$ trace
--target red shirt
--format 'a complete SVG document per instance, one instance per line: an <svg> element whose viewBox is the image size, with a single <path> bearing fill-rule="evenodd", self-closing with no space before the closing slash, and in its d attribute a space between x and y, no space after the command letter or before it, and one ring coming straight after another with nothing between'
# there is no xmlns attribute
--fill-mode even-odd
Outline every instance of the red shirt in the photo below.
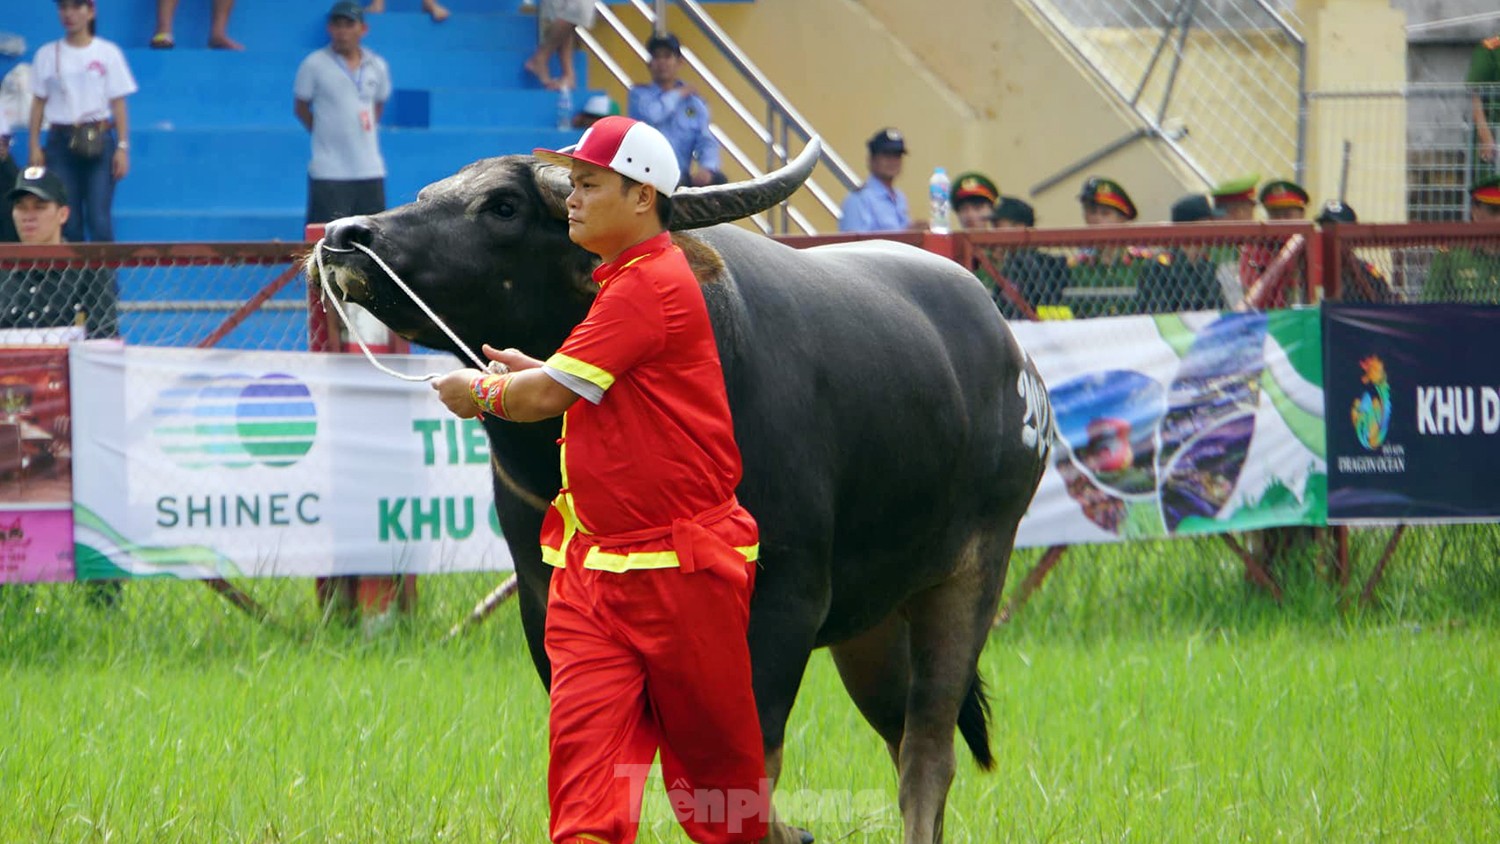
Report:
<svg viewBox="0 0 1500 844"><path fill-rule="evenodd" d="M664 233L631 247L593 272L601 288L588 314L545 365L588 381L605 392L598 404L579 400L565 413L561 453L563 486L543 527L543 557L554 566L570 560L586 567L613 570L672 567L680 564L672 536L674 525L685 520L696 523L750 560L756 557L758 537L753 519L733 498L743 470L734 435L720 360L702 292L681 250Z"/></svg>

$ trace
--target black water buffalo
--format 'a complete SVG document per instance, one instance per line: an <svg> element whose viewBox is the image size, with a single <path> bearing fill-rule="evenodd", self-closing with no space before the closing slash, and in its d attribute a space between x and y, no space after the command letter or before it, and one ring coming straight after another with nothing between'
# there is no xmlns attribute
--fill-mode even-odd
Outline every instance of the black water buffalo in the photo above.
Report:
<svg viewBox="0 0 1500 844"><path fill-rule="evenodd" d="M980 765L989 768L988 709L976 668L999 598L1017 526L1036 488L1051 440L1052 416L1041 381L979 282L961 266L914 248L878 240L797 250L728 223L775 206L805 181L817 156L816 142L784 169L752 182L681 191L674 198L673 228L700 278L716 333L745 472L738 496L762 526L761 563L749 630L754 682L771 778L779 774L785 725L811 651L829 645L849 695L886 743L899 772L899 802L908 844L940 842L946 797L955 769L953 734L956 725ZM519 155L480 161L423 190L415 203L369 217L348 218L328 226L325 268L339 296L363 306L409 341L452 349L451 344L356 244L375 252L475 351L484 341L546 359L585 314L595 291L589 273L596 260L569 241L565 221L568 172ZM533 659L544 682L550 677L542 640L549 568L539 559L539 507L559 489L558 422L518 425L487 418L499 516L516 563L521 616ZM792 835L778 823L769 841Z"/></svg>

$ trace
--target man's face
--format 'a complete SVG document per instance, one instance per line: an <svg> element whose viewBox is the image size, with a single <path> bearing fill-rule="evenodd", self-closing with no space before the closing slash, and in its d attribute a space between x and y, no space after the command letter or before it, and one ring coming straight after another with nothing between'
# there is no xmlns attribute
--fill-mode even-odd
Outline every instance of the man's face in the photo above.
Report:
<svg viewBox="0 0 1500 844"><path fill-rule="evenodd" d="M901 173L903 161L903 156L898 153L875 153L869 157L869 168L872 175L886 182L893 182Z"/></svg>
<svg viewBox="0 0 1500 844"><path fill-rule="evenodd" d="M1223 209L1225 215L1222 219L1242 222L1253 221L1256 204L1252 202L1238 201L1220 202L1218 206Z"/></svg>
<svg viewBox="0 0 1500 844"><path fill-rule="evenodd" d="M682 61L681 57L669 48L659 47L652 52L649 62L649 72L654 83L660 86L668 86L676 82Z"/></svg>
<svg viewBox="0 0 1500 844"><path fill-rule="evenodd" d="M1089 201L1082 202L1084 222L1088 225L1115 225L1129 222L1129 218L1122 212L1114 207Z"/></svg>
<svg viewBox="0 0 1500 844"><path fill-rule="evenodd" d="M1475 222L1500 222L1500 205L1496 205L1480 202L1473 202L1471 205L1471 219Z"/></svg>
<svg viewBox="0 0 1500 844"><path fill-rule="evenodd" d="M57 244L62 242L62 229L69 216L69 210L67 206L44 200L32 194L22 194L14 203L12 215L22 243L29 244Z"/></svg>
<svg viewBox="0 0 1500 844"><path fill-rule="evenodd" d="M585 250L608 259L632 244L639 225L638 209L645 186L636 185L626 190L623 176L608 169L576 160L571 169L572 190L566 201L569 237Z"/></svg>
<svg viewBox="0 0 1500 844"><path fill-rule="evenodd" d="M1266 209L1267 217L1273 221L1296 221L1305 219L1305 213L1304 209L1296 207L1271 207Z"/></svg>
<svg viewBox="0 0 1500 844"><path fill-rule="evenodd" d="M955 209L961 227L965 230L982 230L991 228L991 215L993 211L993 205L983 200L969 199L958 204Z"/></svg>
<svg viewBox="0 0 1500 844"><path fill-rule="evenodd" d="M327 29L332 46L336 52L350 52L357 48L368 29L366 24L357 22L347 17L335 17L328 20Z"/></svg>
<svg viewBox="0 0 1500 844"><path fill-rule="evenodd" d="M1007 219L994 219L991 224L995 229L1024 229L1028 227L1023 223L1015 220Z"/></svg>

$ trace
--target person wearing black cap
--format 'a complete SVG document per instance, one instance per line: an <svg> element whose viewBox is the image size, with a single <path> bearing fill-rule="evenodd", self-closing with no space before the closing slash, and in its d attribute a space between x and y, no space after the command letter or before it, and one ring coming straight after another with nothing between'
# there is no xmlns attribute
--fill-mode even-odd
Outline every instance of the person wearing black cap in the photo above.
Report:
<svg viewBox="0 0 1500 844"><path fill-rule="evenodd" d="M59 342L75 338L55 330L78 326L80 336L108 337L117 335L116 293L113 273L105 268L55 267L46 262L33 267L0 272L0 329L40 329L19 339L27 343ZM13 205L11 215L23 245L56 245L65 242L64 227L70 216L66 187L60 176L44 167L29 167L20 174L5 198Z"/></svg>
<svg viewBox="0 0 1500 844"><path fill-rule="evenodd" d="M1226 306L1217 277L1217 267L1203 244L1172 245L1158 253L1142 272L1137 292L1139 313L1162 313L1219 310ZM1173 224L1194 224L1223 219L1224 213L1210 198L1201 194L1192 194L1180 198L1171 206L1170 219Z"/></svg>
<svg viewBox="0 0 1500 844"><path fill-rule="evenodd" d="M353 0L338 0L327 14L327 30L331 44L308 55L299 66L294 83L294 113L311 135L312 154L308 169L307 223L323 223L346 216L377 213L385 209L385 167L376 131L393 86L386 60L360 44L368 30L362 6Z"/></svg>
<svg viewBox="0 0 1500 844"><path fill-rule="evenodd" d="M1069 271L1066 257L1026 247L989 247L989 252L1006 284L990 277L983 267L976 273L991 291L996 303L1005 319L1021 319L1024 315L1011 296L1018 296L1030 306L1040 319L1058 318L1065 315L1058 312L1062 292L1068 285ZM1014 196L1000 196L991 215L993 228L1001 230L1027 229L1035 226L1035 212L1030 204Z"/></svg>
<svg viewBox="0 0 1500 844"><path fill-rule="evenodd" d="M1378 266L1359 257L1348 244L1344 244L1340 262L1340 287L1338 298L1342 301L1388 303L1402 301L1402 297L1393 289L1387 276ZM1358 222L1357 214L1351 206L1338 200L1331 200L1324 204L1314 221L1322 228ZM1437 267L1440 261L1435 257L1432 266Z"/></svg>
<svg viewBox="0 0 1500 844"><path fill-rule="evenodd" d="M1440 249L1433 258L1428 278L1422 289L1423 301L1500 304L1500 248L1494 247L1494 238L1486 238L1475 245ZM1500 175L1491 175L1476 182L1470 191L1470 214L1472 223L1493 227L1500 223Z"/></svg>
<svg viewBox="0 0 1500 844"><path fill-rule="evenodd" d="M125 99L138 88L120 47L94 35L96 13L93 0L58 0L58 11L66 37L41 46L34 57L32 82L34 97L29 124L30 135L29 166L48 168L66 184L75 212L68 221L65 234L69 241L113 242L112 205L116 182L128 174L130 165L128 112ZM51 124L43 144L42 124Z"/></svg>
<svg viewBox="0 0 1500 844"><path fill-rule="evenodd" d="M848 195L842 205L839 226L840 232L873 232L903 230L912 227L906 196L893 185L902 170L903 158L907 152L903 136L895 129L883 128L867 140L869 177L861 187Z"/></svg>
<svg viewBox="0 0 1500 844"><path fill-rule="evenodd" d="M728 178L721 172L719 144L710 131L710 119L708 105L692 86L679 78L683 60L680 42L676 36L669 33L652 37L647 43L651 83L632 86L628 91L627 112L629 117L649 124L666 136L676 153L683 184L689 186L725 184Z"/></svg>

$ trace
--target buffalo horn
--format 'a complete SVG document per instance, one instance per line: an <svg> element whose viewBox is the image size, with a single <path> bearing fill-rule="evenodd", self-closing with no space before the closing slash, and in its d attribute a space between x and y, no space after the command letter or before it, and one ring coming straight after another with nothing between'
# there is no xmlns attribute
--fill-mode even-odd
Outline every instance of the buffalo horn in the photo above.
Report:
<svg viewBox="0 0 1500 844"><path fill-rule="evenodd" d="M771 208L791 197L810 175L821 153L821 140L814 135L800 154L781 169L751 180L728 184L678 189L672 196L673 210L670 227L674 230L700 228L743 219Z"/></svg>

